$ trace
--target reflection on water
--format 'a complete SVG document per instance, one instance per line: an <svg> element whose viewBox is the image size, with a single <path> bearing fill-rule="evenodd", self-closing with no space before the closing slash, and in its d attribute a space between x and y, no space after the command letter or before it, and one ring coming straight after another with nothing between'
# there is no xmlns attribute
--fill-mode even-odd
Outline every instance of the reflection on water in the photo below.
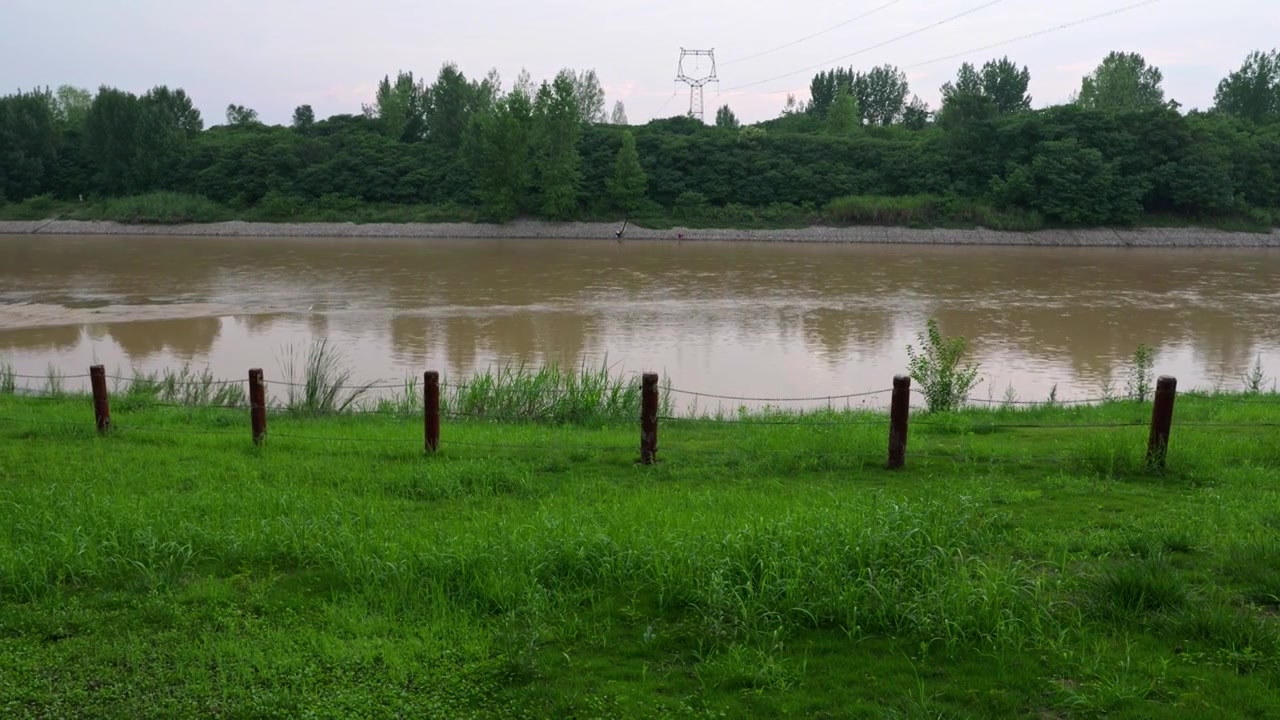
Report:
<svg viewBox="0 0 1280 720"><path fill-rule="evenodd" d="M323 335L347 352L362 379L397 378L433 367L454 375L496 363L618 363L621 370L665 370L677 386L729 394L816 395L883 388L905 365L905 348L929 317L938 318L945 333L966 335L983 367L983 392L999 397L1010 382L1025 397L1042 396L1056 383L1061 396L1093 395L1108 374L1122 375L1125 360L1141 342L1157 348L1157 369L1191 386L1235 385L1257 353L1274 372L1280 371L1280 251L804 245L791 244L339 239L294 239L0 236L0 353L25 373L40 374L50 362L71 373L95 361L123 369L208 364L215 374L239 377L252 365L278 374L284 350Z"/></svg>

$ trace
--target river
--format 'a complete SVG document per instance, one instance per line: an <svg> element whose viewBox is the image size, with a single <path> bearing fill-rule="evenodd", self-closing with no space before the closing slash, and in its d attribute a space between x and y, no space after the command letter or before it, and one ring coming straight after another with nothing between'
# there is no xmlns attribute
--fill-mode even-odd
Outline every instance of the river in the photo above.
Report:
<svg viewBox="0 0 1280 720"><path fill-rule="evenodd" d="M0 236L0 357L25 375L43 375L50 365L67 374L82 374L95 361L113 370L207 367L219 377L241 378L254 366L277 378L287 351L322 336L345 353L359 380L395 380L433 368L454 377L495 364L608 363L620 372L661 370L677 388L727 395L786 397L837 395L886 388L907 363L906 347L934 316L946 334L967 336L983 379L974 396L999 400L1011 386L1022 400L1044 400L1056 384L1059 398L1095 397L1109 376L1122 390L1128 359L1140 343L1156 348L1156 372L1178 376L1180 387L1239 389L1242 376L1259 354L1269 376L1280 375L1280 249L1153 249L827 245L756 243L516 240Z"/></svg>

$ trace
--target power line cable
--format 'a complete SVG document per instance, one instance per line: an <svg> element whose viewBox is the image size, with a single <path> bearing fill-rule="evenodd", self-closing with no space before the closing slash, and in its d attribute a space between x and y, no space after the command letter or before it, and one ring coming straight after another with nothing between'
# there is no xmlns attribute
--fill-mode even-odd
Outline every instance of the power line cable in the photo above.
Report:
<svg viewBox="0 0 1280 720"><path fill-rule="evenodd" d="M1162 0L1143 0L1143 1L1085 18L1044 29L987 45L940 57L904 67L904 70L922 67L939 62L955 59L972 53L979 52L1081 25L1116 15L1160 2Z"/></svg>
<svg viewBox="0 0 1280 720"><path fill-rule="evenodd" d="M892 6L903 2L903 0L892 0L892 1L879 6L860 15L820 31L785 44L747 56L720 63L722 66L734 64L757 58L780 50L785 49L820 36L868 17Z"/></svg>
<svg viewBox="0 0 1280 720"><path fill-rule="evenodd" d="M999 4L1005 0L990 0L985 3L939 21L845 55L840 56L818 64L762 80L729 88L724 92L730 92L760 85L829 66L852 57L877 49L941 26L973 14L990 7Z"/></svg>

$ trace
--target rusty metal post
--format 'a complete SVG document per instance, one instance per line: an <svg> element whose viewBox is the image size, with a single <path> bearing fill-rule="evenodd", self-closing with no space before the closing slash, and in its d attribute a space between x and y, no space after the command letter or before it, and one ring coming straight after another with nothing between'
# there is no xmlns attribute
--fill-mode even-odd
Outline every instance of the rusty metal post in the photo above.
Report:
<svg viewBox="0 0 1280 720"><path fill-rule="evenodd" d="M100 365L95 365L90 367L90 372L95 418L96 426L99 433L106 433L110 428L111 423L107 385L104 366Z"/></svg>
<svg viewBox="0 0 1280 720"><path fill-rule="evenodd" d="M262 369L249 369L249 390L253 441L255 445L261 445L265 439L267 428L265 383Z"/></svg>
<svg viewBox="0 0 1280 720"><path fill-rule="evenodd" d="M1154 397L1153 410L1147 454L1147 467L1165 468L1175 402L1177 382L1175 377L1161 376L1158 380Z"/></svg>
<svg viewBox="0 0 1280 720"><path fill-rule="evenodd" d="M658 388L659 376L655 373L644 373L642 380L641 437L640 449L641 453L641 464L650 465L655 463L658 445L658 436L659 402Z"/></svg>
<svg viewBox="0 0 1280 720"><path fill-rule="evenodd" d="M907 376L899 375L894 377L891 405L888 457L888 469L898 469L904 467L909 424L911 378Z"/></svg>
<svg viewBox="0 0 1280 720"><path fill-rule="evenodd" d="M426 371L424 375L424 413L425 451L432 454L438 450L440 433L440 406L439 373L435 371Z"/></svg>

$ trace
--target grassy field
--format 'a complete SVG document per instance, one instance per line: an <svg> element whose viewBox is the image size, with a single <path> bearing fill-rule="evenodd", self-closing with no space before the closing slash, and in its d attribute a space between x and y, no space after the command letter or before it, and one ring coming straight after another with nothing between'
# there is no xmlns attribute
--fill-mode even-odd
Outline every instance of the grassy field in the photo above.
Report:
<svg viewBox="0 0 1280 720"><path fill-rule="evenodd" d="M439 455L423 455L421 417L408 413L271 417L267 445L255 449L244 409L167 407L148 397L118 397L111 434L97 436L88 399L0 396L0 717L187 718L491 717L1256 718L1280 715L1280 396L1179 397L1167 471L1147 471L1142 460L1151 406L1125 400L1099 407L974 410L914 418L906 470L883 470L888 423L883 415L846 413L663 422L657 467L640 467L635 424L446 422Z"/></svg>

